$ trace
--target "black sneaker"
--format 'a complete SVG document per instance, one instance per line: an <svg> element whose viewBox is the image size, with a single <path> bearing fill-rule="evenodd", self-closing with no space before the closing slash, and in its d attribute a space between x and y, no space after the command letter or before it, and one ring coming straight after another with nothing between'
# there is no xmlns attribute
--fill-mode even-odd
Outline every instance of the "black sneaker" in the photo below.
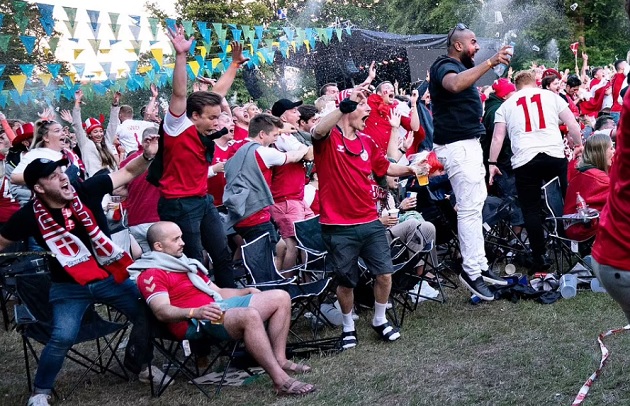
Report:
<svg viewBox="0 0 630 406"><path fill-rule="evenodd" d="M505 286L509 283L504 279L495 274L492 270L489 269L485 271L481 271L482 277L485 283L495 285Z"/></svg>
<svg viewBox="0 0 630 406"><path fill-rule="evenodd" d="M494 295L488 288L484 282L483 277L480 277L475 280L474 281L470 279L469 275L464 272L460 272L459 278L466 288L483 300L487 301L491 301L494 299Z"/></svg>

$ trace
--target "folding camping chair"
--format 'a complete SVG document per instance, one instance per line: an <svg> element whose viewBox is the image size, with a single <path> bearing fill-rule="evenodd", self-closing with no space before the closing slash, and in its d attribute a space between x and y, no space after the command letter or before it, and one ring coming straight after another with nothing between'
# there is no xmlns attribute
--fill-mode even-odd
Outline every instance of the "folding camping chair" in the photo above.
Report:
<svg viewBox="0 0 630 406"><path fill-rule="evenodd" d="M111 322L102 318L93 306L85 311L80 330L75 342L75 347L71 348L66 357L86 369L65 397L70 396L78 386L82 383L89 372L93 370L98 373L108 372L124 380L130 379L116 351L124 336L129 325L127 321ZM29 354L38 364L39 360L38 352L34 349L34 341L44 346L49 341L52 331L52 311L49 304L50 277L48 273L37 273L15 275L16 293L20 304L15 306L16 329L21 334L28 388L32 390L30 361ZM78 351L76 344L94 341L96 349L96 354ZM120 371L111 368L116 364L120 367Z"/></svg>
<svg viewBox="0 0 630 406"><path fill-rule="evenodd" d="M295 236L298 243L297 248L305 253L306 259L303 264L302 271L310 274L314 274L317 279L328 276L328 272L326 268L326 260L327 250L322 237L322 232L321 225L319 221L319 215L308 219L294 222Z"/></svg>
<svg viewBox="0 0 630 406"><path fill-rule="evenodd" d="M179 340L172 335L165 324L160 322L155 316L149 307L145 305L151 336L151 340L155 349L164 357L165 361L162 366L165 373L160 382L156 384L153 382L152 369L149 367L151 392L153 397L160 397L180 373L207 397L211 397L202 384L198 383L197 378L204 376L213 368L221 357L227 357L222 376L215 391L215 396L219 395L227 376L229 368L238 355L246 353L241 340L234 340L220 341L209 338L200 340ZM212 354L213 356L208 365L202 370L198 367L197 360L199 354ZM249 368L244 368L248 374L253 375Z"/></svg>
<svg viewBox="0 0 630 406"><path fill-rule="evenodd" d="M489 265L490 269L495 269L501 264L511 264L519 261L526 262L526 258L530 256L531 252L526 242L522 241L520 236L516 234L510 221L512 214L514 198L510 197L502 199L498 197L490 196L486 200L483 211L483 224L486 255L489 261Z"/></svg>
<svg viewBox="0 0 630 406"><path fill-rule="evenodd" d="M282 289L289 293L293 306L296 310L296 320L309 311L317 318L327 321L319 309L323 299L323 294L331 281L329 277L310 282L299 282L297 277L285 278L277 271L274 261L271 241L267 232L265 234L252 241L242 245L242 255L244 264L251 278L250 286L263 290L272 289ZM316 329L313 336L317 335ZM292 334L299 338L293 331Z"/></svg>
<svg viewBox="0 0 630 406"><path fill-rule="evenodd" d="M564 227L565 221L575 221L575 219L569 216L563 216L564 204L559 178L555 177L550 181L541 187L546 209L548 216L546 217L547 233L558 273L562 274L567 272L577 263L581 264L583 268L590 272L591 276L594 275L591 265L582 259L579 248L580 244L592 245L593 237L582 241L572 240L564 236ZM591 217L596 218L598 213ZM587 217L584 221L588 221Z"/></svg>

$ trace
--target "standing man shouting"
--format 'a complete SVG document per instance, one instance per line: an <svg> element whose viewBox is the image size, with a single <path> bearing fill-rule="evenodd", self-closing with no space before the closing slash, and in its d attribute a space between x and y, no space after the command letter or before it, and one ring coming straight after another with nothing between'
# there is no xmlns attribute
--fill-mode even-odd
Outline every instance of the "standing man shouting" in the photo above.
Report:
<svg viewBox="0 0 630 406"><path fill-rule="evenodd" d="M159 186L161 197L158 203L158 213L162 221L171 221L177 224L182 231L186 255L205 263L202 250L206 250L212 259L215 282L220 287L235 287L227 239L220 216L214 205L212 196L207 194L207 179L209 175L209 166L214 148L214 139L219 138L222 133L218 132L218 120L221 113L221 104L235 77L239 67L249 59L242 57L242 45L236 42L232 43L232 62L227 70L216 83L212 92L204 91L195 92L187 97L186 57L192 44L192 38L185 39L183 27L178 26L175 32L169 29L169 36L176 53L173 77L173 90L168 112L165 116L163 126L163 173L159 181Z"/></svg>
<svg viewBox="0 0 630 406"><path fill-rule="evenodd" d="M327 247L332 267L338 278L337 294L343 316L342 348L347 349L355 347L358 341L352 314L354 299L353 291L359 281L358 256L363 259L371 273L376 276L374 287L375 305L372 326L381 339L389 342L397 340L400 336L399 330L389 324L386 318L387 301L391 288L392 260L384 226L379 220L374 205L378 187L373 177L415 175L413 168L390 163L373 140L362 132L371 110L366 97L367 85L360 85L354 89L349 99L344 99L335 110L324 116L312 131L315 162L318 171L323 239Z"/></svg>
<svg viewBox="0 0 630 406"><path fill-rule="evenodd" d="M480 97L474 83L493 67L501 63L509 64L509 47L505 46L491 58L479 65L475 66L474 56L480 48L474 33L463 24L459 23L447 36L447 54L438 58L431 67L429 88L433 109L434 131L434 150L444 165L458 203L458 236L463 262L463 270L459 278L469 290L484 300L491 301L494 297L485 282L496 284L506 284L503 280L495 275L489 270L485 255L482 222L482 209L487 195L482 149L478 138L485 134L485 129L481 121L483 111Z"/></svg>

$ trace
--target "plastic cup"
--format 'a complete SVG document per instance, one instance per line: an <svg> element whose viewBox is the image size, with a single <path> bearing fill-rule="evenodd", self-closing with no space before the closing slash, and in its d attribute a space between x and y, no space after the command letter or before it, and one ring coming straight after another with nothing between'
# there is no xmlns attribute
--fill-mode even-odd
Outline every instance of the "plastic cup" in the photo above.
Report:
<svg viewBox="0 0 630 406"><path fill-rule="evenodd" d="M564 274L560 279L560 283L559 287L562 298L571 298L576 296L577 290L577 276L572 274Z"/></svg>
<svg viewBox="0 0 630 406"><path fill-rule="evenodd" d="M428 174L423 174L425 175L419 174L415 176L417 176L418 185L421 186L427 186L429 183L429 178Z"/></svg>
<svg viewBox="0 0 630 406"><path fill-rule="evenodd" d="M512 275L516 272L516 268L514 264L507 263L504 269L505 274L508 275Z"/></svg>
<svg viewBox="0 0 630 406"><path fill-rule="evenodd" d="M607 291L605 287L601 285L600 281L596 278L592 278L594 279L591 279L590 285L592 292L601 293L606 293Z"/></svg>
<svg viewBox="0 0 630 406"><path fill-rule="evenodd" d="M214 302L216 303L214 304L220 308L222 312L220 317L216 320L211 320L211 324L220 325L222 325L224 322L224 318L225 312L224 308L222 304L218 302Z"/></svg>
<svg viewBox="0 0 630 406"><path fill-rule="evenodd" d="M389 211L389 215L390 217L394 217L398 218L399 214L399 209L390 209Z"/></svg>
<svg viewBox="0 0 630 406"><path fill-rule="evenodd" d="M417 192L406 192L406 198L416 198L417 196Z"/></svg>
<svg viewBox="0 0 630 406"><path fill-rule="evenodd" d="M120 196L110 196L110 202L116 205L115 209L119 209L122 201L122 197Z"/></svg>

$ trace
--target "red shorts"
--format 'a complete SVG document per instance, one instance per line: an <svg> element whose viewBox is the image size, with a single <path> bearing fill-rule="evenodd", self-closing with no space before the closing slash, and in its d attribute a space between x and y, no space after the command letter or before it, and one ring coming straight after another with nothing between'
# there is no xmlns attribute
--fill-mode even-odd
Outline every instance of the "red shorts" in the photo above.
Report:
<svg viewBox="0 0 630 406"><path fill-rule="evenodd" d="M293 223L299 221L310 218L315 216L312 210L308 207L304 201L292 200L288 200L283 202L277 203L269 207L272 219L279 228L279 232L282 238L295 237L295 232Z"/></svg>

